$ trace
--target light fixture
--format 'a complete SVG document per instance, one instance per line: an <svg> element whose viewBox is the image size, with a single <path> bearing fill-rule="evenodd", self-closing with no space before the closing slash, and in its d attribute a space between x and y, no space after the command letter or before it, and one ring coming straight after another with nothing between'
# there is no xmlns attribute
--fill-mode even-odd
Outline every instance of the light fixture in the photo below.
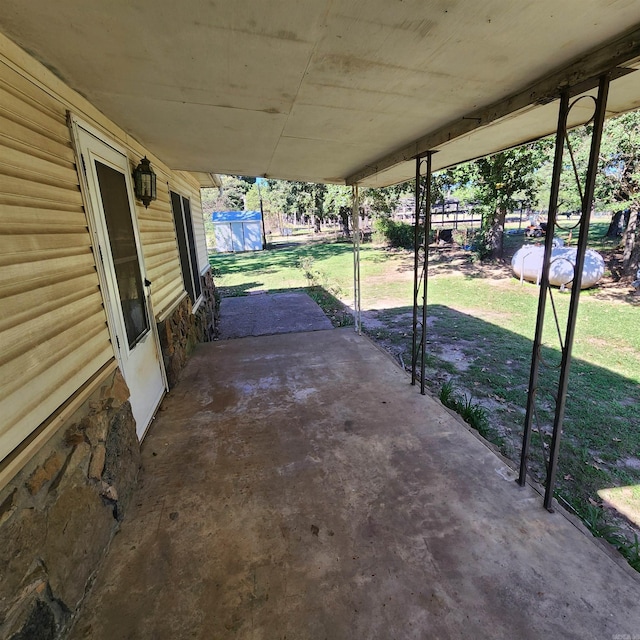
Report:
<svg viewBox="0 0 640 640"><path fill-rule="evenodd" d="M141 200L146 209L150 202L157 198L156 175L151 167L150 162L145 156L133 172L135 197Z"/></svg>

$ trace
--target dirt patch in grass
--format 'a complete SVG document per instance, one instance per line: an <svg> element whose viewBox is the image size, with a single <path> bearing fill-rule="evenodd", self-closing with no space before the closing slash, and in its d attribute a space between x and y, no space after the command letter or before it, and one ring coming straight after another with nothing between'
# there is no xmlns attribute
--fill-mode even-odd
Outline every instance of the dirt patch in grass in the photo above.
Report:
<svg viewBox="0 0 640 640"><path fill-rule="evenodd" d="M457 371L467 371L471 365L472 361L462 348L458 346L448 348L444 347L439 349L437 355L439 358L453 365Z"/></svg>
<svg viewBox="0 0 640 640"><path fill-rule="evenodd" d="M640 459L633 457L628 457L619 461L619 464L624 467L637 470L640 470Z"/></svg>

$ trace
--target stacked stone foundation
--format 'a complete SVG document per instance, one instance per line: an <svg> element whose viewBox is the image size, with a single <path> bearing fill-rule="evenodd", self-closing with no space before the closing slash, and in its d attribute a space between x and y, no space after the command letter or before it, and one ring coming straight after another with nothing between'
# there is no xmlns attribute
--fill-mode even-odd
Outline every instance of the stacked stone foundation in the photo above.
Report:
<svg viewBox="0 0 640 640"><path fill-rule="evenodd" d="M191 300L186 296L165 320L158 324L158 329L165 368L169 388L173 388L179 379L180 374L197 343L215 340L218 334L219 308L219 297L210 270L201 277L203 296L200 304L194 314Z"/></svg>
<svg viewBox="0 0 640 640"><path fill-rule="evenodd" d="M0 493L0 637L15 640L50 640L63 637L126 510L136 483L140 457L135 423L128 400L130 391L117 369L81 406Z"/></svg>

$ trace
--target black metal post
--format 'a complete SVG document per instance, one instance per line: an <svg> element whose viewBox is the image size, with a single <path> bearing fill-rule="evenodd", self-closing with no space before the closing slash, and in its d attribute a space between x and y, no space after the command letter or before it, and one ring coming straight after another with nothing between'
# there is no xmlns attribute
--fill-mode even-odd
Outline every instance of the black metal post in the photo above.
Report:
<svg viewBox="0 0 640 640"><path fill-rule="evenodd" d="M526 477L533 419L537 389L542 339L547 297L549 268L551 257L553 235L559 194L566 125L569 109L569 91L564 91L561 97L555 145L555 152L548 212L547 232L545 240L545 248L539 294L535 334L533 345L526 411L518 482L520 486L526 485Z"/></svg>
<svg viewBox="0 0 640 640"><path fill-rule="evenodd" d="M591 98L596 105L592 121L591 147L584 188L580 180L567 131L569 114L573 106L580 98L570 104L571 89L566 89L561 96L546 236L539 297L538 310L532 356L518 483L522 486L526 483L527 467L534 420L538 422L536 409L541 364L546 364L542 356L542 342L547 296L551 302L556 329L560 345L561 361L559 367L553 366L558 372L552 395L555 402L554 418L548 459L546 463L546 476L544 506L551 512L558 462L561 436L566 406L572 349L575 332L582 277L588 241L589 221L598 166L598 156L602 134L610 77L608 73L600 77L597 98ZM571 286L571 297L563 336L552 291L549 285L549 272L552 261L553 239L555 228L559 226L557 219L558 200L565 143L568 147L574 176L578 183L582 200L582 214L576 226L580 225L576 258ZM542 425L538 424L541 441L545 447Z"/></svg>
<svg viewBox="0 0 640 640"><path fill-rule="evenodd" d="M583 270L588 241L589 223L597 173L600 147L607 103L610 75L606 74L600 77L594 119L591 146L582 204L582 223L580 228L574 274L571 291L571 296L560 375L558 397L554 422L544 502L544 507L551 511L559 450L560 439L565 410L572 349L575 330Z"/></svg>
<svg viewBox="0 0 640 640"><path fill-rule="evenodd" d="M416 385L418 364L420 368L421 393L425 394L426 384L426 362L425 358L427 319L427 288L428 266L428 246L431 221L431 186L432 156L434 152L428 151L425 156L416 157L415 214L414 227L414 269L413 314L412 365L412 385ZM422 164L426 160L426 173L423 184L421 178ZM424 218L420 220L423 213ZM418 311L421 304L422 309Z"/></svg>
<svg viewBox="0 0 640 640"><path fill-rule="evenodd" d="M427 317L428 259L429 240L431 221L431 185L432 163L432 152L428 152L426 158L425 195L425 199L424 235L424 252L422 306L421 365L421 394L424 395L426 386L426 351Z"/></svg>
<svg viewBox="0 0 640 640"><path fill-rule="evenodd" d="M418 339L417 335L418 321L418 306L419 288L420 284L419 279L419 252L420 244L419 240L420 228L420 170L421 158L416 156L415 177L415 208L414 231L414 278L413 301L412 343L412 373L411 384L416 385L417 373Z"/></svg>

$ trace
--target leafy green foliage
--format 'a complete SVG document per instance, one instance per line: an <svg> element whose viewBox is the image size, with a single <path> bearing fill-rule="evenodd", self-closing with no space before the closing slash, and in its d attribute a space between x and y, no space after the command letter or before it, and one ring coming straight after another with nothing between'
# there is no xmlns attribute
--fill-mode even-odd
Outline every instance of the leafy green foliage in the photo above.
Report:
<svg viewBox="0 0 640 640"><path fill-rule="evenodd" d="M455 410L457 403L457 397L455 393L452 381L448 379L442 386L439 393L439 397L440 401L443 405L447 407Z"/></svg>
<svg viewBox="0 0 640 640"><path fill-rule="evenodd" d="M324 209L326 214L340 220L342 226L343 232L346 236L350 236L349 220L352 214L353 202L352 191L350 187L330 184L326 188L324 196Z"/></svg>
<svg viewBox="0 0 640 640"><path fill-rule="evenodd" d="M634 275L640 265L640 112L636 111L619 116L608 121L606 125L600 152L601 164L597 197L601 201L605 200L614 214L619 211L628 211L623 237L622 275Z"/></svg>
<svg viewBox="0 0 640 640"><path fill-rule="evenodd" d="M381 217L374 220L374 228L377 233L381 235L390 246L398 248L413 249L415 241L415 235L414 226L403 222L399 222L395 221L390 218Z"/></svg>
<svg viewBox="0 0 640 640"><path fill-rule="evenodd" d="M399 202L401 197L413 194L414 190L415 181L410 181L383 188L368 188L361 191L361 209L365 215L375 219L389 217L396 208Z"/></svg>
<svg viewBox="0 0 640 640"><path fill-rule="evenodd" d="M439 178L439 191L455 189L465 191L468 198L476 202L483 218L482 235L478 244L478 252L481 257L501 258L503 250L503 235L506 215L521 205L522 200L532 203L536 203L539 184L537 171L549 160L551 144L548 139L539 141L482 158L448 171Z"/></svg>

